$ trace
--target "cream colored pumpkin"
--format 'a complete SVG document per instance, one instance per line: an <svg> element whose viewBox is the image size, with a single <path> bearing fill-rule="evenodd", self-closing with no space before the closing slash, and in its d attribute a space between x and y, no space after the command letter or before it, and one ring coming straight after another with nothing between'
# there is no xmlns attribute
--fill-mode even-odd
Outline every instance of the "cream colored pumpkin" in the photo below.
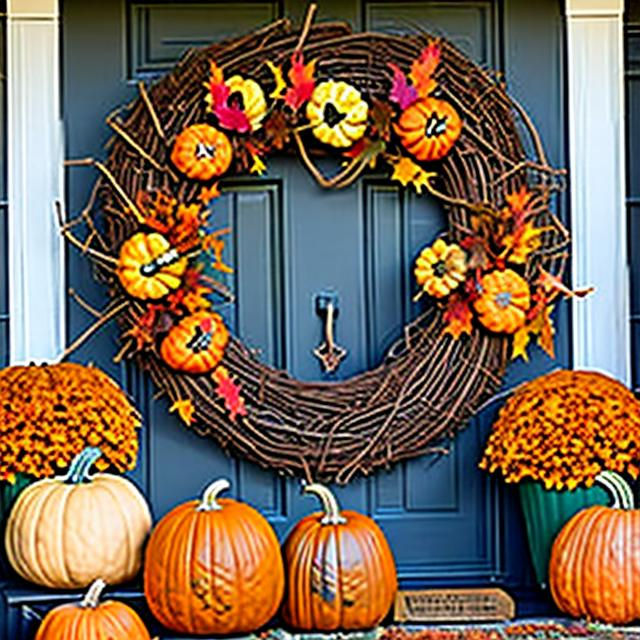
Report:
<svg viewBox="0 0 640 640"><path fill-rule="evenodd" d="M88 448L75 458L66 476L38 481L24 490L13 507L7 522L5 545L8 558L15 571L26 580L49 588L70 589L84 588L100 577L112 585L130 580L138 573L142 562L142 548L151 527L151 515L144 497L130 481L116 475L106 473L89 476L87 472L100 455L99 449Z"/></svg>

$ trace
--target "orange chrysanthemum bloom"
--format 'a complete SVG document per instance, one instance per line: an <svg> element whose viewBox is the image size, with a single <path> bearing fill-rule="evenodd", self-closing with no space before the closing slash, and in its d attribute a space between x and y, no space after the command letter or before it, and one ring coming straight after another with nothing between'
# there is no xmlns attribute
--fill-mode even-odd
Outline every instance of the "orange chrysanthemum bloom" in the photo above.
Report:
<svg viewBox="0 0 640 640"><path fill-rule="evenodd" d="M139 415L125 394L112 379L95 367L69 363L49 365L14 366L0 371L0 480L14 481L16 473L25 474L36 478L49 477L66 468L77 453L87 446L99 447L104 454L95 465L101 471L111 467L123 471L134 468L137 459L138 443L136 430L141 424Z"/></svg>
<svg viewBox="0 0 640 640"><path fill-rule="evenodd" d="M625 472L635 479L640 474L640 404L630 390L613 378L594 372L559 370L522 385L503 406L490 434L480 465L481 469L501 473L507 482L517 482L527 479L543 482L547 489L573 489L580 485L590 487L599 473L604 470Z"/></svg>

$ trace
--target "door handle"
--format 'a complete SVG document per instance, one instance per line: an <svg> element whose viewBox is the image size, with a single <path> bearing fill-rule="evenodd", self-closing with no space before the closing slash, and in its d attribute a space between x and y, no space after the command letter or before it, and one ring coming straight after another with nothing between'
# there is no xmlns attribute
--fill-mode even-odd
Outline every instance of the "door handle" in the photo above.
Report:
<svg viewBox="0 0 640 640"><path fill-rule="evenodd" d="M336 318L338 314L338 301L337 294L330 292L324 292L316 296L316 312L324 319L324 339L322 343L313 350L313 354L320 360L321 366L324 372L329 373L335 372L339 366L341 362L348 354L347 350L335 342L334 332Z"/></svg>

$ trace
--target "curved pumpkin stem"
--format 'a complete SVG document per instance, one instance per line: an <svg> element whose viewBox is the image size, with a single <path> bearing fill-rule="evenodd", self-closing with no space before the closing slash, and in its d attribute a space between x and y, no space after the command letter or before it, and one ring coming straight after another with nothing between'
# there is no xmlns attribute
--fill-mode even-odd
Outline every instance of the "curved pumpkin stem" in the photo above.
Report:
<svg viewBox="0 0 640 640"><path fill-rule="evenodd" d="M608 491L613 500L611 507L617 509L632 510L634 507L634 497L632 489L626 481L617 473L610 471L603 471L596 477L595 481Z"/></svg>
<svg viewBox="0 0 640 640"><path fill-rule="evenodd" d="M231 485L228 479L222 478L211 483L205 490L200 503L196 510L201 511L210 511L221 510L222 506L216 501L220 493L229 489Z"/></svg>
<svg viewBox="0 0 640 640"><path fill-rule="evenodd" d="M99 600L108 583L99 578L92 583L82 601L81 602L80 606L84 608L95 608L99 605Z"/></svg>
<svg viewBox="0 0 640 640"><path fill-rule="evenodd" d="M67 475L63 477L63 482L71 484L79 484L90 481L89 471L96 461L101 457L102 453L100 449L96 447L87 447L80 452L72 461Z"/></svg>
<svg viewBox="0 0 640 640"><path fill-rule="evenodd" d="M311 494L315 495L321 500L324 511L324 516L321 521L322 524L329 524L333 525L346 523L346 519L341 514L339 504L335 496L329 488L319 483L312 483L303 488L304 494Z"/></svg>

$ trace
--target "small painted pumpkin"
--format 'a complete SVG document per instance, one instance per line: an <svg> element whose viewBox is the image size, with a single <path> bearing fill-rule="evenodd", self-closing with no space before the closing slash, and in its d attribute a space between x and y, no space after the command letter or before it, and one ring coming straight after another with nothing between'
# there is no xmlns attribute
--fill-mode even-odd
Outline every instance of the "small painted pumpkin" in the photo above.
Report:
<svg viewBox="0 0 640 640"><path fill-rule="evenodd" d="M230 499L218 498L220 493L229 488L229 481L221 479L208 486L202 498L182 504L163 517L154 530L147 546L144 577L145 594L152 613L164 626L177 632L212 635L250 633L265 625L277 612L284 590L284 572L278 540L271 526L259 512L246 504Z"/></svg>
<svg viewBox="0 0 640 640"><path fill-rule="evenodd" d="M287 624L298 630L329 632L339 630L362 630L374 627L384 619L394 601L397 585L396 569L393 556L383 532L371 518L353 511L341 511L335 497L327 487L319 484L309 484L304 492L317 495L323 503L324 512L311 514L297 523L284 544L285 565L287 588L281 614Z"/></svg>
<svg viewBox="0 0 640 640"><path fill-rule="evenodd" d="M306 115L312 127L312 133L320 141L335 147L350 147L364 135L367 126L368 106L357 89L348 83L341 81L328 80L317 85L306 108Z"/></svg>
<svg viewBox="0 0 640 640"><path fill-rule="evenodd" d="M251 79L246 79L239 75L235 75L224 82L230 91L227 101L228 107L235 107L243 111L249 122L252 131L256 131L260 128L267 111L267 104L263 90L257 82Z"/></svg>
<svg viewBox="0 0 640 640"><path fill-rule="evenodd" d="M159 233L150 233L138 232L123 243L118 259L117 274L122 285L131 296L142 300L162 298L171 291L179 287L181 283L181 277L187 268L187 259L180 256L176 250L172 248L167 239Z"/></svg>
<svg viewBox="0 0 640 640"><path fill-rule="evenodd" d="M150 636L143 622L135 611L123 603L109 600L99 603L99 598L107 583L98 578L91 586L81 602L61 605L48 612L39 627L35 640L63 640L67 639L80 640L150 640Z"/></svg>
<svg viewBox="0 0 640 640"><path fill-rule="evenodd" d="M205 311L200 311L186 317L170 330L168 334L161 343L160 353L163 360L174 369L191 373L205 373L214 369L223 357L225 348L229 339L229 333L222 319L218 314Z"/></svg>
<svg viewBox="0 0 640 640"><path fill-rule="evenodd" d="M446 244L443 239L438 239L429 247L422 250L416 261L414 273L418 284L428 295L438 298L446 297L465 280L467 271L466 254L457 244Z"/></svg>
<svg viewBox="0 0 640 640"><path fill-rule="evenodd" d="M552 548L549 570L550 588L554 600L560 610L576 618L583 617L611 624L627 624L640 617L640 510L633 508L633 492L621 477L611 472L602 472L596 481L610 490L614 497L613 507L595 506L584 509L571 518L557 536Z"/></svg>
<svg viewBox="0 0 640 640"><path fill-rule="evenodd" d="M512 269L491 271L481 278L479 288L479 295L473 304L480 322L492 332L513 334L525 324L526 314L530 306L530 291L527 282Z"/></svg>
<svg viewBox="0 0 640 640"><path fill-rule="evenodd" d="M86 587L99 578L107 580L109 584L120 584L135 577L141 566L143 545L151 527L151 515L144 497L130 481L117 475L102 473L90 476L88 471L101 454L99 449L87 448L74 459L66 476L41 480L29 486L22 492L11 510L5 533L5 548L10 564L21 577L35 584L58 589L74 589Z"/></svg>
<svg viewBox="0 0 640 640"><path fill-rule="evenodd" d="M435 98L428 97L417 101L402 112L398 122L394 127L403 146L417 159L423 161L437 161L447 155L459 137L462 129L462 122L454 107L448 102Z"/></svg>
<svg viewBox="0 0 640 640"><path fill-rule="evenodd" d="M176 138L171 155L171 160L177 169L189 178L205 182L225 173L230 166L233 154L232 146L227 136L216 128L207 124L195 124L184 129Z"/></svg>

